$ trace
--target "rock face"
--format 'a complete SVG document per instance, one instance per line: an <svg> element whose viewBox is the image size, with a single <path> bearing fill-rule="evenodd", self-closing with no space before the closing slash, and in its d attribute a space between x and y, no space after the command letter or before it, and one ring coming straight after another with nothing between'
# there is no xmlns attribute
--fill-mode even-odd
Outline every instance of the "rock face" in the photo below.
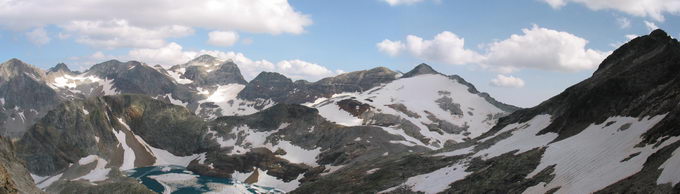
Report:
<svg viewBox="0 0 680 194"><path fill-rule="evenodd" d="M0 64L0 135L10 137L18 137L23 133L25 128L31 125L47 111L57 104L61 100L57 94L44 80L46 75L44 71L17 59L12 59L8 61Z"/></svg>
<svg viewBox="0 0 680 194"><path fill-rule="evenodd" d="M188 79L193 80L196 85L214 85L218 84L221 85L234 83L239 84L245 84L247 83L241 74L239 69L236 64L230 61L228 61L219 65L218 69L212 70L208 70L202 66L193 66L187 67L184 76Z"/></svg>
<svg viewBox="0 0 680 194"><path fill-rule="evenodd" d="M34 174L41 176L53 176L65 171L69 166L83 158L94 155L108 161L109 165L123 169L140 166L148 166L166 159L158 150L164 150L172 155L181 156L188 156L205 148L205 143L202 138L205 133L203 121L182 107L169 104L140 95L122 95L120 96L107 96L80 101L72 101L66 102L50 112L40 121L29 130L17 144L17 152L20 157L25 160L30 171Z"/></svg>
<svg viewBox="0 0 680 194"><path fill-rule="evenodd" d="M0 137L0 193L14 194L15 193L23 193L28 194L43 193L36 186L28 172L23 163L20 159L16 157L14 147L12 143L8 139Z"/></svg>
<svg viewBox="0 0 680 194"><path fill-rule="evenodd" d="M204 164L192 163L189 168L206 175L221 176L229 175L233 178L242 181L258 170L259 177L265 177L254 183L271 186L287 191L294 189L298 184L317 179L324 172L329 173L342 166L365 162L385 155L424 151L426 147L392 142L407 142L403 137L391 134L386 130L378 127L366 126L346 127L331 123L319 115L317 110L300 105L279 104L252 115L223 117L211 122L209 132L219 145L215 150L207 153ZM267 185L266 177L273 177L282 181L275 185Z"/></svg>
<svg viewBox="0 0 680 194"><path fill-rule="evenodd" d="M503 118L488 132L470 141L429 153L420 153L402 157L378 159L367 163L346 168L303 185L292 193L318 193L323 188L324 192L373 192L400 193L418 192L431 193L661 193L680 193L680 178L676 170L680 162L680 131L677 126L679 116L680 84L677 79L680 69L680 43L659 29L648 35L637 38L624 45L603 61L593 76L567 89L562 93L532 108L519 110Z"/></svg>
<svg viewBox="0 0 680 194"><path fill-rule="evenodd" d="M329 97L335 94L346 92L359 92L364 91L394 80L398 77L398 73L383 67L379 67L370 70L350 72L333 77L325 78L313 83L307 82L302 80L294 82L290 79L280 74L271 72L264 72L260 74L253 80L247 84L243 91L237 97L249 100L262 99L271 99L276 102L297 104L310 102L322 97Z"/></svg>
<svg viewBox="0 0 680 194"><path fill-rule="evenodd" d="M428 65L423 63L416 66L415 68L408 72L403 75L402 77L406 78L413 77L418 75L431 74L441 74L433 69L432 67Z"/></svg>

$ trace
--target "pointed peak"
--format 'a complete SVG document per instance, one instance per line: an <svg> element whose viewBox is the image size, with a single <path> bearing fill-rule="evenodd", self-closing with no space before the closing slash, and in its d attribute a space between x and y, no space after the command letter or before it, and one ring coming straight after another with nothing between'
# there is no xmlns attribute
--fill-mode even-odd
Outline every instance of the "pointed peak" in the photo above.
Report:
<svg viewBox="0 0 680 194"><path fill-rule="evenodd" d="M56 66L49 69L49 72L60 72L58 71L67 72L72 72L66 64L62 63L58 63Z"/></svg>
<svg viewBox="0 0 680 194"><path fill-rule="evenodd" d="M188 62L191 63L214 63L219 60L215 57L207 54L203 54L195 58Z"/></svg>
<svg viewBox="0 0 680 194"><path fill-rule="evenodd" d="M3 63L2 62L2 66L24 66L28 67L32 66L16 58L13 58L9 60Z"/></svg>
<svg viewBox="0 0 680 194"><path fill-rule="evenodd" d="M657 29L653 31L649 34L649 36L657 38L667 38L669 37L667 33L661 29Z"/></svg>
<svg viewBox="0 0 680 194"><path fill-rule="evenodd" d="M1 66L9 67L11 68L15 68L19 67L23 69L24 68L29 68L34 69L33 65L31 65L20 60L16 58L13 58L1 64L0 65Z"/></svg>
<svg viewBox="0 0 680 194"><path fill-rule="evenodd" d="M428 74L442 74L435 70L430 66L424 63L418 64L415 68L410 71L406 73L401 77L405 78L412 77L419 75Z"/></svg>
<svg viewBox="0 0 680 194"><path fill-rule="evenodd" d="M36 77L40 77L44 76L45 72L43 70L33 66L33 65L26 63L18 59L14 58L13 58L1 64L0 65L0 78L7 79L21 74L26 73L30 74Z"/></svg>
<svg viewBox="0 0 680 194"><path fill-rule="evenodd" d="M5 63L9 63L7 64L12 63L24 63L24 62L16 58L13 58L9 60Z"/></svg>
<svg viewBox="0 0 680 194"><path fill-rule="evenodd" d="M292 80L284 75L276 72L268 72L264 71L260 73L253 79L253 81L257 80L261 81L272 80L290 80L288 81L292 82Z"/></svg>

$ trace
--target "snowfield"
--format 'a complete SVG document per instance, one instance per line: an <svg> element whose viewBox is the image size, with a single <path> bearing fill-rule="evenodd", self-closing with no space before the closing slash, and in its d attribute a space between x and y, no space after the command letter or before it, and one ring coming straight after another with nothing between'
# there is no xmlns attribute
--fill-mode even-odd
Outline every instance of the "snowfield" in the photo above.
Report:
<svg viewBox="0 0 680 194"><path fill-rule="evenodd" d="M653 117L645 117L640 119L631 117L612 117L600 124L593 124L578 134L550 145L546 150L538 167L528 177L532 177L548 166L555 165L555 177L550 183L543 183L527 189L526 193L541 193L560 186L556 193L592 193L640 171L648 157L660 149L680 139L680 137L673 137L666 140L658 146L648 145L641 147L636 147L642 140L641 135L662 120L667 115L658 115Z"/></svg>
<svg viewBox="0 0 680 194"><path fill-rule="evenodd" d="M487 117L506 113L479 95L470 93L468 86L462 84L455 80L443 75L433 74L426 74L413 77L399 79L363 92L336 94L329 98L321 98L305 105L319 110L319 114L331 121L341 125L352 126L367 124L365 120L356 117L341 109L336 102L346 99L353 99L373 107L372 111L386 114L395 115L408 120L419 128L422 135L434 141L425 147L440 148L446 141L451 140L461 142L468 138L474 138L489 130L496 123L495 119L491 119ZM429 130L426 125L436 123L436 120L443 120L461 128L467 128L464 132L456 134L446 132L442 134ZM458 106L460 113L455 113L444 109L441 102L451 100L451 106ZM407 141L417 145L424 145L425 143L407 135L401 134ZM393 108L402 105L408 112ZM436 118L434 121L430 117Z"/></svg>

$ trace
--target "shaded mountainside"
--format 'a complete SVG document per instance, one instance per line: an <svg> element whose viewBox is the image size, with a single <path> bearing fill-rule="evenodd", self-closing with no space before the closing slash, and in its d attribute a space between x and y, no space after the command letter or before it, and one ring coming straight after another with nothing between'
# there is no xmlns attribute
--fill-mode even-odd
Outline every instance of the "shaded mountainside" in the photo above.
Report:
<svg viewBox="0 0 680 194"><path fill-rule="evenodd" d="M155 153L144 153L150 150L144 146L164 149L175 155L186 156L199 151L204 148L202 136L205 132L203 121L182 107L169 104L139 95L124 95L120 96L107 96L80 101L68 101L51 111L30 129L17 144L17 154L26 161L30 171L38 176L54 175L65 170L70 164L90 155L96 155L109 161L112 166L120 166L128 160L133 160L133 166L141 166L154 164L157 160ZM121 157L123 153L128 152L120 144L121 139L134 146L130 146L134 154L131 158ZM140 138L145 142L139 142Z"/></svg>
<svg viewBox="0 0 680 194"><path fill-rule="evenodd" d="M15 151L14 145L8 139L0 137L0 193L14 194L15 193L28 193L26 194L42 193L35 185L28 171L24 165L23 161L16 156Z"/></svg>
<svg viewBox="0 0 680 194"><path fill-rule="evenodd" d="M0 64L0 135L10 137L17 137L23 134L24 129L33 124L34 122L45 114L47 110L58 104L61 100L57 94L44 80L46 73L42 70L16 59L12 59L4 63Z"/></svg>
<svg viewBox="0 0 680 194"><path fill-rule="evenodd" d="M337 192L434 193L661 193L680 193L680 175L676 172L680 161L680 131L677 126L680 96L678 78L680 67L680 43L659 29L649 35L636 38L618 49L602 63L593 76L567 89L562 93L532 108L519 110L503 118L488 132L470 141L440 150L427 153L419 153L397 158L383 158L361 165L357 165L339 170L314 182L303 185L292 193L306 193ZM419 167L412 167L417 160Z"/></svg>

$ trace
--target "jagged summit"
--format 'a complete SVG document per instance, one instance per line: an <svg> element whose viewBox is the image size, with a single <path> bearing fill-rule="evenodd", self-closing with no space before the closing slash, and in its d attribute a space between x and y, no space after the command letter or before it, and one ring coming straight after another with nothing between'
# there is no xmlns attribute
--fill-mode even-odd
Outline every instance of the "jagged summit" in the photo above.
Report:
<svg viewBox="0 0 680 194"><path fill-rule="evenodd" d="M204 65L209 64L211 65L216 64L220 64L224 62L211 55L205 54L203 55L201 55L193 59L186 63L186 65Z"/></svg>
<svg viewBox="0 0 680 194"><path fill-rule="evenodd" d="M48 72L72 72L68 66L66 64L62 63L58 63L56 66L49 69Z"/></svg>
<svg viewBox="0 0 680 194"><path fill-rule="evenodd" d="M652 31L650 34L651 37L668 38L670 38L666 32L664 30L660 29L655 29L657 30Z"/></svg>
<svg viewBox="0 0 680 194"><path fill-rule="evenodd" d="M634 65L633 63L620 63L620 61L641 56L646 53L659 52L668 48L678 50L680 46L678 41L669 36L666 32L660 29L658 29L653 31L648 35L638 37L630 41L614 51L611 55L604 60L595 72L594 75L598 74L602 74L602 72L619 72L624 71Z"/></svg>
<svg viewBox="0 0 680 194"><path fill-rule="evenodd" d="M0 65L0 79L8 80L22 74L28 74L36 78L44 77L45 73L44 71L20 60L15 58L13 58L1 64Z"/></svg>
<svg viewBox="0 0 680 194"><path fill-rule="evenodd" d="M415 68L408 72L403 75L402 77L405 78L411 77L419 75L428 74L442 74L435 70L430 66L424 63L418 64Z"/></svg>

